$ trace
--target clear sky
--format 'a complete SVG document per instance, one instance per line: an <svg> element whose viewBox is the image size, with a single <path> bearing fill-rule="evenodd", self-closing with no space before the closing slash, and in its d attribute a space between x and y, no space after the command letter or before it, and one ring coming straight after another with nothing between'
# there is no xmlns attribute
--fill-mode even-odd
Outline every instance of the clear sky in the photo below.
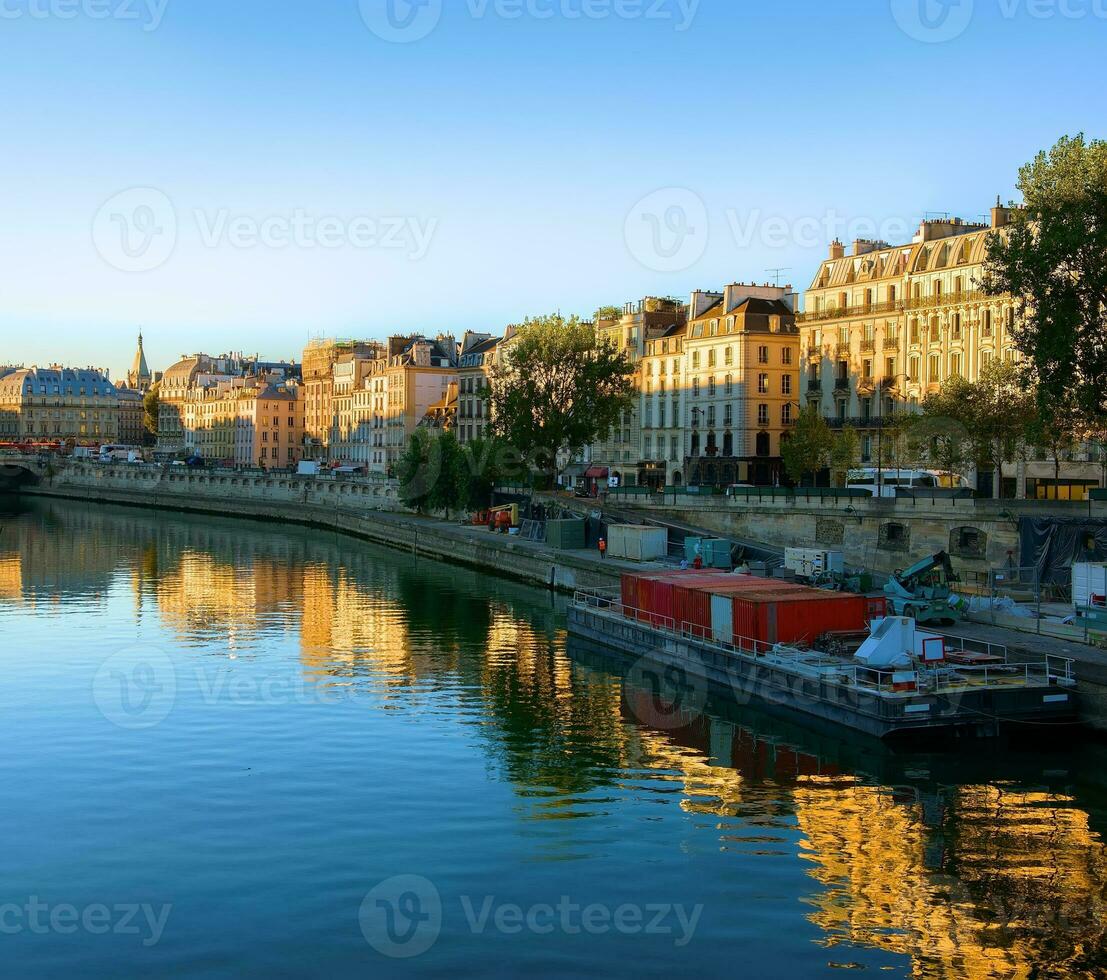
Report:
<svg viewBox="0 0 1107 980"><path fill-rule="evenodd" d="M806 287L830 237L904 236L929 211L974 218L1013 193L1017 167L1065 133L1107 131L1107 0L420 0L110 0L0 0L0 362L96 364L124 371L141 324L153 368L165 367L184 351L244 350L273 358L297 356L310 336L489 330L549 310L589 313L600 305L769 277L768 268L789 267L783 279Z"/></svg>

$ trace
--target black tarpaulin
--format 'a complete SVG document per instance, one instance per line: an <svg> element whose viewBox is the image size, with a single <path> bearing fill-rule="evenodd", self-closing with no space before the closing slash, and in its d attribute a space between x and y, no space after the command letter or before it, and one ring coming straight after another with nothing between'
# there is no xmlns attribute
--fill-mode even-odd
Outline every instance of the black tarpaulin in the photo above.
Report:
<svg viewBox="0 0 1107 980"><path fill-rule="evenodd" d="M1071 567L1074 562L1091 561L1107 561L1107 520L1086 518L1022 517L1020 524L1021 566L1026 567L1036 566L1040 583L1044 585L1068 585L1071 581Z"/></svg>

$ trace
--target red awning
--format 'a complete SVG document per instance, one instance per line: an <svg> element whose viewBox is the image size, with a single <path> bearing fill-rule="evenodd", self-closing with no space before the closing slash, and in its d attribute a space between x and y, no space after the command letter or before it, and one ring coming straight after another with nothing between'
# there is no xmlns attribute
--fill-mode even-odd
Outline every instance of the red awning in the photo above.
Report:
<svg viewBox="0 0 1107 980"><path fill-rule="evenodd" d="M609 477L609 469L601 467L592 467L585 472L585 477L589 479L604 479Z"/></svg>

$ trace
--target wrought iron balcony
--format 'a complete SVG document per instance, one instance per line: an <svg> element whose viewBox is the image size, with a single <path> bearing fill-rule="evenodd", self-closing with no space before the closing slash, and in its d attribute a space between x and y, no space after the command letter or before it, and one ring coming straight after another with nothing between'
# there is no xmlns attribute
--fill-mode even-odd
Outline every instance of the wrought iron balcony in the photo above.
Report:
<svg viewBox="0 0 1107 980"><path fill-rule="evenodd" d="M797 316L797 322L809 323L850 317L874 315L898 312L904 310L904 303L900 301L893 301L884 303L864 304L831 308L819 311L804 312Z"/></svg>
<svg viewBox="0 0 1107 980"><path fill-rule="evenodd" d="M937 296L908 298L906 306L907 310L922 309L931 309L944 306L950 306L1001 298L991 296L981 290L965 290L957 292L953 292Z"/></svg>

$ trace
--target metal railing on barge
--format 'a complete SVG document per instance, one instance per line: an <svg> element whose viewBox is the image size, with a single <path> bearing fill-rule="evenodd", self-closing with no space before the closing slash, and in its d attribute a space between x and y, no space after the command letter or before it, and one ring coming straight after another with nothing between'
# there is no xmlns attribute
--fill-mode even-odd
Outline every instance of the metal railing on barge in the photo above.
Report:
<svg viewBox="0 0 1107 980"><path fill-rule="evenodd" d="M731 644L718 640L710 629L684 621L678 625L676 619L623 604L619 589L591 589L575 591L572 604L579 609L609 613L630 624L650 628L729 656L737 654L763 662L767 666L792 667L809 678L827 680L855 689L885 696L916 697L929 694L958 695L981 689L1075 686L1074 661L1047 655L1045 662L1016 664L1007 659L1006 649L989 645L990 651L1002 650L1003 663L988 665L945 664L891 671L847 662L833 655L812 649L803 649L785 644L773 644L747 637L733 636ZM951 649L967 651L980 647L978 641L938 633ZM915 674L918 684L907 691L898 679L905 672Z"/></svg>

